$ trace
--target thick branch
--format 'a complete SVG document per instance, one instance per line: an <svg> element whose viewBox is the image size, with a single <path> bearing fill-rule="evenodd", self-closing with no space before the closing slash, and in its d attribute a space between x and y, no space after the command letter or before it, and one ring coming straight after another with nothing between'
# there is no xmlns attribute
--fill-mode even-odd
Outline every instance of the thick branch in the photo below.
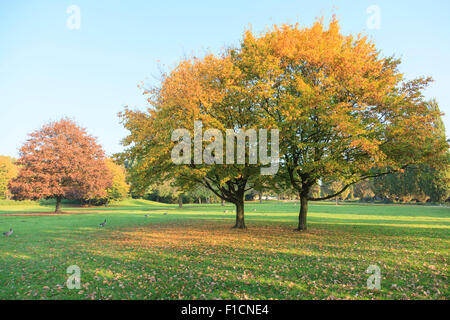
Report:
<svg viewBox="0 0 450 320"><path fill-rule="evenodd" d="M337 197L345 191L351 186L361 181L365 180L369 178L373 178L393 173L397 172L400 170L406 169L409 165L406 165L401 168L397 170L392 170L385 172L376 174L366 175L357 180L354 181L346 185L339 191L333 194L324 197L316 198L309 197L308 200L313 201L319 201L326 200Z"/></svg>

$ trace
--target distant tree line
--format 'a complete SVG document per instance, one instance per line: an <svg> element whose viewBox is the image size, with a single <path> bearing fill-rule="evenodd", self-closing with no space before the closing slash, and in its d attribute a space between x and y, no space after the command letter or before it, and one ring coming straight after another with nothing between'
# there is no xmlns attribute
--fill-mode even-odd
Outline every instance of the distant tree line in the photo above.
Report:
<svg viewBox="0 0 450 320"><path fill-rule="evenodd" d="M331 199L337 203L340 201L357 201L368 202L379 201L389 203L442 203L450 201L450 170L440 170L424 165L420 166L412 166L402 171L370 179L356 183L337 196ZM298 200L298 195L293 189L284 189L279 188L267 188L262 192L258 192L253 190L247 194L246 200L259 200L261 195L274 197L279 200ZM330 194L333 194L342 187L343 183L339 181L329 181L327 182L321 182L313 187L311 192L317 197L325 197Z"/></svg>
<svg viewBox="0 0 450 320"><path fill-rule="evenodd" d="M450 170L439 170L425 166L413 166L403 171L363 181L353 185L334 199L334 201L361 201L365 202L380 201L391 203L409 203L413 202L424 203L428 202L435 203L441 203L450 201ZM106 165L112 175L112 185L106 189L106 196L93 198L81 197L74 202L87 205L101 205L131 197L166 203L177 203L181 205L185 203L222 203L222 200L209 190L200 185L189 190L182 191L174 185L173 181L167 181L161 184L151 186L142 193L134 192L129 186L126 168L117 164L111 159L105 159ZM269 196L279 200L299 200L298 194L292 188L284 188L279 184L265 187L261 187L257 190L253 189L246 193L245 200L250 201L261 201ZM16 163L16 159L6 156L0 156L0 199L11 199L13 196L8 188L8 183L17 176L20 168ZM315 197L330 195L343 186L341 181L330 181L315 185L311 190Z"/></svg>

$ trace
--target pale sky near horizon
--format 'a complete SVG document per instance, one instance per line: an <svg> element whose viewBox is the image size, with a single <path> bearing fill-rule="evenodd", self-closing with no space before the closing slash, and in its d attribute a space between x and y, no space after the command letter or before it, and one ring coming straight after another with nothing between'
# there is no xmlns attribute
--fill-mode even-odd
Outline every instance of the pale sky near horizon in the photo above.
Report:
<svg viewBox="0 0 450 320"><path fill-rule="evenodd" d="M408 79L423 75L432 76L435 81L426 92L427 97L436 98L442 111L447 114L444 118L448 137L450 124L450 0L423 1L337 0L306 1L302 0L254 1L152 1L74 0L68 1L26 0L1 0L0 5L0 155L17 156L19 148L29 133L51 120L56 120L64 116L71 117L97 137L108 155L123 150L120 141L126 134L116 114L126 105L141 109L146 107L145 98L137 87L138 82L156 83L160 70L173 67L183 56L208 52L218 53L225 46L238 44L244 30L250 26L256 32L274 24L293 23L310 26L317 17L324 16L326 20L334 13L338 16L344 34L364 32L374 40L378 49L386 56L395 55L402 58L401 70ZM69 15L66 9L73 4L80 8L80 29L70 30L66 24ZM380 29L369 28L367 22L371 14L366 11L373 4L380 9Z"/></svg>

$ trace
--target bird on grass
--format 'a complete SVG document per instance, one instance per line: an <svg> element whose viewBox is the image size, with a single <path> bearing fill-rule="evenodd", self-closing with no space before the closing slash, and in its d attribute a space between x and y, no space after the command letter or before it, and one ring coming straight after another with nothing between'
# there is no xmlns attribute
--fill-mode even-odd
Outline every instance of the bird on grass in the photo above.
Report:
<svg viewBox="0 0 450 320"><path fill-rule="evenodd" d="M164 213L162 214L164 215L168 215L168 213L166 212Z"/></svg>
<svg viewBox="0 0 450 320"><path fill-rule="evenodd" d="M149 214L145 214L145 217L149 217Z"/></svg>
<svg viewBox="0 0 450 320"><path fill-rule="evenodd" d="M6 232L3 232L3 235L7 237L8 237L13 234L13 230L11 227L10 230Z"/></svg>
<svg viewBox="0 0 450 320"><path fill-rule="evenodd" d="M253 209L254 212L256 212L256 209Z"/></svg>
<svg viewBox="0 0 450 320"><path fill-rule="evenodd" d="M105 218L104 222L103 222L99 224L102 228L103 227L105 226L107 222Z"/></svg>

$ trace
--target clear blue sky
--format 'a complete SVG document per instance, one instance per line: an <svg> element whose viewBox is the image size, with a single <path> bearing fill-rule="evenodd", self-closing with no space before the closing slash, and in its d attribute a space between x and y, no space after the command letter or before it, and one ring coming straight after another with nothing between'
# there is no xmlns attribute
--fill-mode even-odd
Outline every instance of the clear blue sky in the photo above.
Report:
<svg viewBox="0 0 450 320"><path fill-rule="evenodd" d="M222 47L238 43L245 28L252 26L253 31L262 31L267 25L299 22L309 27L317 16L330 17L334 11L340 19L344 34L365 32L372 37L383 54L403 57L402 71L409 78L425 75L431 75L436 81L427 92L427 96L436 98L443 112L449 114L444 117L448 136L450 124L450 1L404 1L308 0L282 1L249 0L207 1L127 1L73 0L69 1L21 0L1 0L0 5L0 154L17 156L17 150L25 140L28 133L48 122L66 116L73 118L99 139L108 154L121 151L120 141L126 134L116 115L126 105L143 109L147 103L136 85L141 81L156 83L160 68L172 68L180 58L193 53L201 54L207 51L218 52ZM77 5L81 10L80 30L71 30L65 25L69 15L66 11L70 5ZM381 10L380 30L368 28L366 21L370 16L366 11L370 5L377 5Z"/></svg>

